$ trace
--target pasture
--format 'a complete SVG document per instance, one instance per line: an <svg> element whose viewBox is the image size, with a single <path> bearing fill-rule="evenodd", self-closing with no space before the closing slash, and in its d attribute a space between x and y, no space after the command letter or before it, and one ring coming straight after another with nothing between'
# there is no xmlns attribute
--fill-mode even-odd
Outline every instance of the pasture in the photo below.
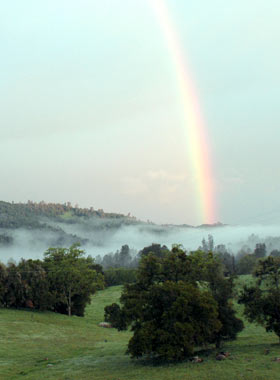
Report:
<svg viewBox="0 0 280 380"><path fill-rule="evenodd" d="M130 337L130 332L119 332L113 329L100 328L97 324L103 320L103 312L104 306L117 301L121 292L121 286L115 286L99 292L94 296L91 304L87 308L85 318L69 317L55 313L0 309L0 380L25 379L86 380L90 379L101 380L201 380L221 379L230 380L244 379L253 380L264 380L280 379L280 362L276 362L272 359L280 356L280 346L276 335L267 332L261 327L246 323L246 327L236 341L224 344L223 350L230 351L230 357L223 361L215 361L216 349L210 349L198 354L205 360L201 363L192 363L188 361L178 364L163 364L155 366L143 361L132 360L125 354L127 343ZM237 304L238 312L241 313L241 307Z"/></svg>

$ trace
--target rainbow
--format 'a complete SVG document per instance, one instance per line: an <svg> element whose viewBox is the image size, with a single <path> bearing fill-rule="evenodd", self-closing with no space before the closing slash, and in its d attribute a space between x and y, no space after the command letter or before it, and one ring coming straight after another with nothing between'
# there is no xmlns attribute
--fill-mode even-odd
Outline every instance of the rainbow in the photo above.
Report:
<svg viewBox="0 0 280 380"><path fill-rule="evenodd" d="M179 36L176 29L164 0L150 0L159 21L159 23L166 39L168 48L173 59L180 88L182 102L184 113L184 123L186 126L188 143L189 145L190 158L195 177L197 198L200 217L203 223L213 223L217 221L216 216L216 207L214 193L214 189L209 140L205 126L202 113L200 107L199 101L193 81L191 71L188 65Z"/></svg>

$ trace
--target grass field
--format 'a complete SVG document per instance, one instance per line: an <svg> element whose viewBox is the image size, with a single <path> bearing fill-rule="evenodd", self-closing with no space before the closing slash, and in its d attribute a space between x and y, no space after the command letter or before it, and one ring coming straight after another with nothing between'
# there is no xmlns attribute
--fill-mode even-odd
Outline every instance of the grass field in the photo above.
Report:
<svg viewBox="0 0 280 380"><path fill-rule="evenodd" d="M225 345L224 349L231 353L231 357L221 362L215 360L215 350L209 351L201 355L204 359L204 363L197 363L185 362L180 364L155 366L135 360L131 360L125 353L130 332L118 332L113 329L98 328L98 323L103 320L103 310L104 306L118 300L122 287L111 287L95 295L91 304L88 308L84 318L66 316L48 312L35 312L0 309L0 379L33 379L80 380L84 379L107 380L179 380L183 379L212 380L264 379L265 380L280 379L280 363L273 361L274 357L280 356L280 347L278 343L278 339L274 334L266 333L263 328L248 324L236 341ZM266 349L270 350L269 355L264 354Z"/></svg>

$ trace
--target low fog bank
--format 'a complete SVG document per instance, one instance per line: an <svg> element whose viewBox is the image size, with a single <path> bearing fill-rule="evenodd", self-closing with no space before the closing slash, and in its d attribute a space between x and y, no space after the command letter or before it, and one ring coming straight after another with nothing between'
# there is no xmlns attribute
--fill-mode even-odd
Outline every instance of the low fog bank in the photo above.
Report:
<svg viewBox="0 0 280 380"><path fill-rule="evenodd" d="M253 251L257 243L266 243L268 253L274 249L280 249L280 226L276 225L269 226L255 225L251 226L229 226L198 228L166 227L154 226L150 228L133 226L127 226L116 232L105 241L103 247L98 247L86 246L87 252L94 256L100 254L101 256L105 253L114 252L124 244L128 244L130 248L139 250L154 243L165 245L169 248L174 244L180 244L188 251L198 249L202 243L202 239L207 239L209 234L213 236L215 246L224 244L229 252L235 254L242 249L247 249Z"/></svg>
<svg viewBox="0 0 280 380"><path fill-rule="evenodd" d="M208 239L208 234L213 237L215 246L223 244L230 253L236 254L241 250L253 251L257 243L265 243L268 255L273 249L280 249L280 225L221 226L197 228L170 226L163 226L141 223L137 223L129 225L118 224L112 225L108 219L99 224L94 220L82 223L55 223L56 230L8 229L0 229L0 234L11 237L11 241L7 244L0 246L0 261L5 263L10 259L18 261L22 258L42 259L45 251L52 246L68 246L75 242L81 242L82 249L85 249L86 253L95 257L99 254L102 258L105 254L117 252L123 245L128 245L132 250L137 251L154 243L165 245L169 248L174 244L182 244L185 249L190 250L194 250L201 246L202 239Z"/></svg>

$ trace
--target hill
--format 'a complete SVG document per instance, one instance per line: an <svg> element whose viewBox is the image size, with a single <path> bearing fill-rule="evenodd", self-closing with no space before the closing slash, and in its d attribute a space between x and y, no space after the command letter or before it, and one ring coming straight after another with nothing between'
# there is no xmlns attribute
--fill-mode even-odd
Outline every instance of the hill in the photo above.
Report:
<svg viewBox="0 0 280 380"><path fill-rule="evenodd" d="M143 222L129 215L105 212L101 209L87 208L81 208L77 206L72 206L69 202L64 204L43 202L12 203L0 201L0 260L5 262L11 258L17 260L21 258L41 258L44 252L50 247L62 246L66 247L78 241L88 253L94 256L107 254L119 250L122 245L128 244L132 249L139 250L148 245L159 242L163 244L184 243L184 236L186 232L201 229L207 235L212 225L204 225L196 227L188 225L158 225L151 222ZM212 228L221 227L221 224L214 224ZM197 245L202 240L198 238Z"/></svg>
<svg viewBox="0 0 280 380"><path fill-rule="evenodd" d="M26 203L12 203L0 201L0 228L14 229L15 228L46 228L48 221L70 223L74 223L83 219L83 220L91 218L117 220L121 223L132 223L136 221L136 218L115 213L105 213L102 209L96 210L93 208L81 208L77 206L73 207L69 202L64 204L39 202L40 203L29 201Z"/></svg>
<svg viewBox="0 0 280 380"><path fill-rule="evenodd" d="M11 203L0 201L0 250L7 252L11 252L9 257L18 259L20 257L35 257L32 252L36 251L40 256L49 246L69 246L74 243L79 242L84 246L88 244L90 246L102 246L106 235L110 235L115 231L125 226L146 224L129 215L113 213L107 213L100 209L96 210L93 208L81 208L77 206L73 206L69 203L62 204L41 202L37 203L30 201L27 203ZM6 253L4 260L8 259Z"/></svg>

